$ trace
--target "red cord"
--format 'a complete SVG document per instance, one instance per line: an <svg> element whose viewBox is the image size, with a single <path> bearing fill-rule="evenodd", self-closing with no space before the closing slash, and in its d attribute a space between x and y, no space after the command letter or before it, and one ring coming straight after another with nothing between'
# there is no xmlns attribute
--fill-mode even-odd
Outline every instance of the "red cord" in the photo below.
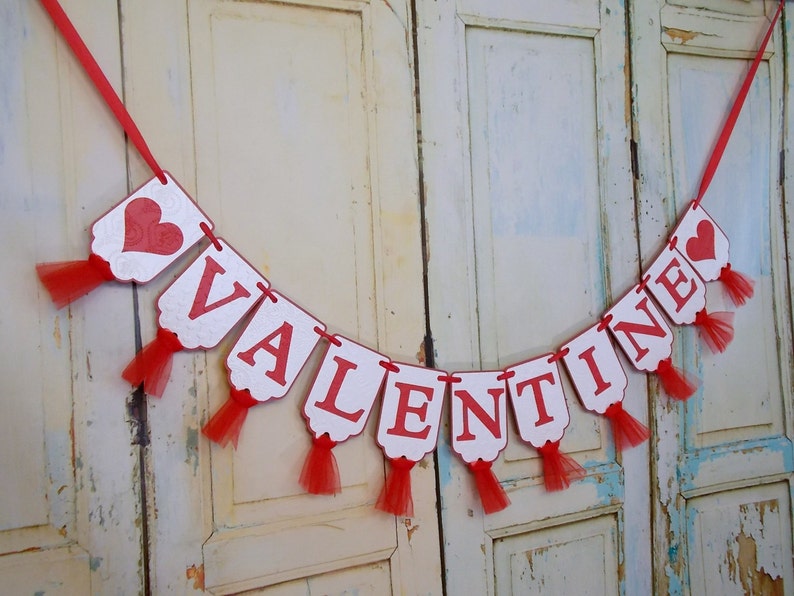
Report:
<svg viewBox="0 0 794 596"><path fill-rule="evenodd" d="M751 85L777 21L781 13L785 0L781 0L763 40L747 73L732 107L724 124L703 175L697 196L694 201L695 206L699 205L705 194L712 180L720 161L749 91Z"/></svg>
<svg viewBox="0 0 794 596"><path fill-rule="evenodd" d="M105 101L142 157L162 184L167 184L167 179L162 169L158 164L147 145L143 136L134 121L81 37L65 12L57 0L39 0L51 17L54 23Z"/></svg>

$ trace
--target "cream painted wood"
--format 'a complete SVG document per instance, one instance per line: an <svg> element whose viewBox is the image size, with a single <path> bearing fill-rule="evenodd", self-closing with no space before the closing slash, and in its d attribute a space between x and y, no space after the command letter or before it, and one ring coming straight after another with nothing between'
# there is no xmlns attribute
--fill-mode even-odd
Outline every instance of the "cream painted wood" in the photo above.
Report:
<svg viewBox="0 0 794 596"><path fill-rule="evenodd" d="M341 334L407 363L420 361L424 326L410 20L408 2L229 2L204 0L160 8L160 4L122 3L127 102L160 159L192 193L216 224L216 232L268 277L272 285ZM334 498L306 495L296 481L311 441L300 412L319 350L286 398L251 409L237 451L210 446L198 429L229 395L223 362L234 337L206 356L177 354L171 382L161 400L150 402L152 490L149 499L155 509L152 544L153 590L186 592L203 586L214 594L254 589L264 593L321 593L358 589L365 592L441 593L433 463L429 456L412 472L416 517L400 520L372 508L385 478L383 461L370 423L363 435L335 448L345 490ZM153 333L155 286L140 290L144 339Z"/></svg>
<svg viewBox="0 0 794 596"><path fill-rule="evenodd" d="M435 346L436 366L450 370L501 368L553 350L597 321L608 305L637 281L638 264L629 151L629 117L625 19L622 3L587 1L541 3L458 1L418 3L419 58L424 166L428 224L430 321ZM469 473L443 443L438 452L448 593L527 593L545 582L581 594L586 578L573 568L588 569L604 592L649 593L650 559L647 447L643 446L617 456L606 421L583 410L569 384L566 389L572 419L561 447L586 467L587 477L559 494L545 492L537 451L520 444L515 433L494 468L513 504L502 512L483 517ZM646 419L645 377L627 370L630 379L625 407L640 419ZM593 539L570 542L581 531ZM576 558L553 554L576 552Z"/></svg>
<svg viewBox="0 0 794 596"><path fill-rule="evenodd" d="M0 426L0 477L0 583L5 594L44 594L133 593L142 582L142 568L137 456L125 407L130 388L118 377L121 364L134 347L131 291L129 285L109 284L69 307L57 312L35 275L35 262L85 258L88 253L90 223L127 194L124 137L63 42L56 35L49 18L37 2L10 0L0 8L0 177L3 190L0 202L0 229L5 243L0 268L4 281L0 294L5 309L0 317L0 374L3 380L4 412ZM112 83L121 88L118 23L115 7L79 0L63 2L97 54Z"/></svg>
<svg viewBox="0 0 794 596"><path fill-rule="evenodd" d="M656 440L653 446L654 475L653 494L658 503L654 520L655 588L660 593L784 593L791 590L792 435L791 422L791 310L787 287L779 154L783 146L783 41L778 28L759 71L721 164L703 204L731 239L731 262L756 280L755 297L735 314L736 339L724 354L714 356L685 328L676 341L676 360L702 377L701 390L686 404L673 404L663 396L655 396ZM661 246L670 227L694 196L714 141L751 58L777 2L726 3L709 11L680 7L686 3L636 2L632 15L638 144L641 253L649 256ZM732 308L716 286L709 289L709 309Z"/></svg>

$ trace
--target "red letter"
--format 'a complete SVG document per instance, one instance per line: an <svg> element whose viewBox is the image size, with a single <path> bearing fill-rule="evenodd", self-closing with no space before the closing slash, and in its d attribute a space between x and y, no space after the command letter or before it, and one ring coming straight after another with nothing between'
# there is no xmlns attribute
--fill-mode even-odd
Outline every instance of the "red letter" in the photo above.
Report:
<svg viewBox="0 0 794 596"><path fill-rule="evenodd" d="M211 304L207 303L208 297L216 275L226 273L225 269L213 259L209 255L205 259L205 268L201 278L195 298L188 316L190 320L194 320L199 317L209 312L233 301L239 298L247 298L251 294L237 281L234 282L233 287L234 292L228 296L217 301Z"/></svg>
<svg viewBox="0 0 794 596"><path fill-rule="evenodd" d="M430 424L420 431L409 431L406 427L405 423L407 414L412 413L417 415L421 422L425 420L428 402L433 400L433 388L406 383L396 382L395 387L400 391L399 399L394 426L385 431L390 434L420 439L425 439L429 435ZM418 391L424 394L427 399L418 407L409 406L410 395L411 391Z"/></svg>
<svg viewBox="0 0 794 596"><path fill-rule="evenodd" d="M690 280L691 282L689 293L685 296L677 291L677 287L688 280L680 268L680 264L677 258L673 258L655 281L664 287L676 303L676 312L678 312L683 308L690 298L697 291L697 286L695 280ZM678 267L678 276L673 280L668 277L668 273L675 267Z"/></svg>
<svg viewBox="0 0 794 596"><path fill-rule="evenodd" d="M336 355L333 360L337 363L338 367L330 386L327 396L323 401L316 404L316 407L346 419L354 423L358 421L364 413L363 409L353 413L342 411L336 405L335 401L345 377L348 371L357 369L357 365Z"/></svg>
<svg viewBox="0 0 794 596"><path fill-rule="evenodd" d="M609 382L606 382L603 378L593 358L593 353L595 350L595 346L592 346L577 356L578 358L586 363L596 384L594 395L597 396L613 385Z"/></svg>
<svg viewBox="0 0 794 596"><path fill-rule="evenodd" d="M237 354L238 358L253 367L255 364L254 354L262 348L276 358L273 370L266 372L267 376L277 383L283 386L286 384L285 375L286 371L287 359L289 352L292 338L293 326L286 321L278 329L263 339L258 343L246 351ZM278 336L281 338L275 347L272 342Z"/></svg>
<svg viewBox="0 0 794 596"><path fill-rule="evenodd" d="M491 433L496 438L501 438L500 417L500 409L499 400L505 389L501 388L488 389L488 394L493 398L494 404L494 418L492 419L478 402L467 391L463 390L454 391L453 395L461 399L462 409L463 431L456 439L459 441L467 441L476 439L475 435L470 432L468 422L468 412L472 412L483 424Z"/></svg>
<svg viewBox="0 0 794 596"><path fill-rule="evenodd" d="M552 422L555 419L547 413L540 386L541 381L548 381L552 385L555 383L553 373L546 373L542 375L516 384L516 390L519 397L522 394L525 387L530 386L532 387L539 418L535 423L536 427Z"/></svg>
<svg viewBox="0 0 794 596"><path fill-rule="evenodd" d="M634 307L636 311L643 310L649 319L653 324L651 325L622 321L614 325L614 330L625 333L631 343L637 351L637 356L634 361L638 362L649 352L649 348L642 348L634 338L633 333L663 337L667 334L665 331L649 312L647 305L648 298L646 297Z"/></svg>

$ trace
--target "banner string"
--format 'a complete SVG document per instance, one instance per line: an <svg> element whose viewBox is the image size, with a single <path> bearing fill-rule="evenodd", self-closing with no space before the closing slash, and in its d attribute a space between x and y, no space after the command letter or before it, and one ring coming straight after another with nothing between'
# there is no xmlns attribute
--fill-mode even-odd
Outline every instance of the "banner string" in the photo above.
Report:
<svg viewBox="0 0 794 596"><path fill-rule="evenodd" d="M747 96L755 75L757 71L784 5L786 0L780 0L775 14L742 84L721 131L704 172L697 195L694 201L695 208L700 204L711 182L723 155Z"/></svg>
<svg viewBox="0 0 794 596"><path fill-rule="evenodd" d="M131 116L94 57L86 45L71 21L57 0L40 0L43 7L47 10L55 25L81 64L95 86L139 153L158 179L163 185L167 184L166 176L151 152L142 134Z"/></svg>

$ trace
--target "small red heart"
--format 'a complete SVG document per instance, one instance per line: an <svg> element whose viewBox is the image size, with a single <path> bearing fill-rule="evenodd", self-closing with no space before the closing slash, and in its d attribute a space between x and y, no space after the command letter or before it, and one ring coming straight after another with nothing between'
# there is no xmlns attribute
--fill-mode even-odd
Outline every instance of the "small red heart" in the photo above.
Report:
<svg viewBox="0 0 794 596"><path fill-rule="evenodd" d="M698 261L711 259L715 259L715 250L714 243L715 233L713 224L707 220L703 220L698 223L696 230L696 235L688 240L686 244L686 251L688 256L693 260Z"/></svg>
<svg viewBox="0 0 794 596"><path fill-rule="evenodd" d="M125 239L122 252L141 252L168 256L175 253L183 246L183 235L179 227L172 223L161 223L162 211L160 207L154 200L144 197L140 197L133 200L126 206L124 215L125 221Z"/></svg>

